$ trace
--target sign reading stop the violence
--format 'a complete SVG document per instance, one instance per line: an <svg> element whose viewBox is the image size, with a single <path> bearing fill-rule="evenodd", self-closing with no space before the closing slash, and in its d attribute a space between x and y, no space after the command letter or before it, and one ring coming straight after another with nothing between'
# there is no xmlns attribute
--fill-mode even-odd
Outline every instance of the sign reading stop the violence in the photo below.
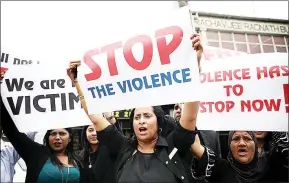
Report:
<svg viewBox="0 0 289 183"><path fill-rule="evenodd" d="M213 60L210 62L204 62L202 66L202 72L200 76L202 91L202 101L200 104L200 108L197 125L199 129L206 130L246 130L269 131L288 131L289 96L288 75L289 77L288 66L288 54L284 53L269 53L265 54L257 54L247 55L225 59Z"/></svg>
<svg viewBox="0 0 289 183"><path fill-rule="evenodd" d="M79 71L78 77L88 106L89 113L93 114L143 106L148 106L168 104L179 102L199 100L199 77L196 53L193 49L190 37L192 34L192 27L188 9L183 7L182 9L175 11L161 19L151 22L146 22L146 26L151 31L142 32L142 30L128 38L121 40L117 40L101 47L95 47L85 53L83 57L83 61Z"/></svg>

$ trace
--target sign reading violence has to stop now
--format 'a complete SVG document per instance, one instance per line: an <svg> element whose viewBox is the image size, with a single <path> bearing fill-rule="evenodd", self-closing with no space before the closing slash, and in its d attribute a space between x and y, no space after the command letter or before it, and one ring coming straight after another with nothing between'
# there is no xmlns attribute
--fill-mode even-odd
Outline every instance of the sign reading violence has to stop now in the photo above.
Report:
<svg viewBox="0 0 289 183"><path fill-rule="evenodd" d="M192 34L192 27L188 9L183 7L182 9L175 11L159 20L154 20L155 25L148 22L147 27L151 27L151 31L138 33L123 41L117 40L115 42L99 47L93 48L84 55L82 64L79 70L78 77L85 97L87 102L88 108L90 114L95 114L108 111L113 111L142 106L147 106L169 104L184 101L191 101L198 100L199 96L198 88L200 84L196 54L192 47L190 37Z"/></svg>
<svg viewBox="0 0 289 183"><path fill-rule="evenodd" d="M288 69L288 53L267 53L265 54L250 54L242 56L225 59L212 60L211 62L204 62L202 65L202 72L200 76L202 91L202 99L200 104L200 108L197 125L198 129L209 130L241 130L274 131L288 131L289 95L289 91L288 78L289 74Z"/></svg>

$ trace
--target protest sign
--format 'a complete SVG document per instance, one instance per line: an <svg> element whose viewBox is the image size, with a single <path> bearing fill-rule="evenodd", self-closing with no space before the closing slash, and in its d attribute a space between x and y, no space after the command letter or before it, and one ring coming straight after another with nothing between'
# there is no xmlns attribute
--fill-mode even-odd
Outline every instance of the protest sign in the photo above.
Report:
<svg viewBox="0 0 289 183"><path fill-rule="evenodd" d="M81 126L91 124L91 123L81 106L76 90L73 86L71 81L66 74L66 68L60 67L54 67L50 65L38 64L40 65L32 65L29 67L14 67L8 70L1 85L1 95L5 105L12 118L19 130L23 132L43 130L70 127Z"/></svg>
<svg viewBox="0 0 289 183"><path fill-rule="evenodd" d="M288 112L289 114L288 101L288 54L284 53L268 53L264 54L252 54L224 59L215 60L211 62L204 62L202 66L202 72L200 76L202 91L202 99L200 104L200 108L197 125L198 129L207 130L246 130L269 131L288 131Z"/></svg>
<svg viewBox="0 0 289 183"><path fill-rule="evenodd" d="M113 43L106 46L93 48L84 55L83 62L80 68L78 77L87 103L88 109L90 114L95 114L103 112L112 111L143 106L148 106L168 104L178 102L198 100L199 77L196 53L193 49L190 37L192 34L192 29L189 12L187 8L182 8L167 15L146 24L151 30L147 32L140 33L122 41L117 40ZM182 93L182 95L176 95L176 93Z"/></svg>

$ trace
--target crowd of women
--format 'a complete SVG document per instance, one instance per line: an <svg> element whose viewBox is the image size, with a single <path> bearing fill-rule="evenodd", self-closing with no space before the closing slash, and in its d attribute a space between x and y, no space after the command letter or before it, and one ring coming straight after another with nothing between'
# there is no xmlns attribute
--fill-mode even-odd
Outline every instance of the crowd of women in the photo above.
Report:
<svg viewBox="0 0 289 183"><path fill-rule="evenodd" d="M89 115L85 100L77 80L76 68L80 65L80 61L72 61L66 72L76 87L82 106L93 124L83 127L82 136L82 152L76 153L73 149L73 135L70 128L48 130L43 139L43 144L39 144L30 139L26 134L19 132L1 99L1 126L4 133L27 166L26 182L57 182L61 183L92 182L117 182L121 183L138 182L168 182L173 183L216 182L288 182L288 133L272 132L230 131L228 139L228 148L229 152L227 158L222 158L214 147L211 147L210 142L204 143L204 138L201 131L197 130L196 124L199 107L199 102L184 102L184 108L177 120L172 117L165 115L160 106L141 107L133 109L130 116L130 124L134 135L130 138L124 136L118 122L111 113ZM200 65L203 49L198 35L192 35L192 48L196 50L198 64ZM8 182L3 179L6 167L1 165L1 182ZM3 158L1 153L1 163Z"/></svg>

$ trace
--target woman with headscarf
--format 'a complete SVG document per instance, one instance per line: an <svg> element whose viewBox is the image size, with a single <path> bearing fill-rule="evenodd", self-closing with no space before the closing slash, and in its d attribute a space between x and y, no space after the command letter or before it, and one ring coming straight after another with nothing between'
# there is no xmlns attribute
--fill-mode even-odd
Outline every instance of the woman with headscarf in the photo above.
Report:
<svg viewBox="0 0 289 183"><path fill-rule="evenodd" d="M227 160L221 158L215 155L213 151L206 147L201 145L199 141L198 136L196 136L196 140L191 149L196 158L194 158L195 163L192 165L198 165L197 167L193 167L193 174L195 177L202 178L210 182L234 182L241 183L258 182L262 176L256 172L258 160L258 150L257 141L254 133L250 131L230 131L228 139L229 152Z"/></svg>
<svg viewBox="0 0 289 183"><path fill-rule="evenodd" d="M26 182L47 182L76 183L81 181L80 178L83 174L80 161L76 157L73 152L73 136L70 128L60 129L48 130L45 135L43 141L43 145L39 144L28 138L26 134L19 132L7 110L2 100L1 96L1 123L3 131L6 136L14 147L18 153L23 159L27 165L27 169Z"/></svg>
<svg viewBox="0 0 289 183"><path fill-rule="evenodd" d="M112 125L100 114L89 115L87 107L81 90L76 80L75 85L77 89L83 108L88 115L91 121L94 125L97 132L99 142L108 148L110 154L112 154L118 157L115 163L115 177L117 182L162 182L179 183L177 182L187 183L191 182L191 175L188 166L184 166L182 158L189 150L194 141L194 134L195 136L194 126L198 111L199 106L199 102L184 102L185 108L180 122L174 130L169 134L167 138L164 138L160 135L165 116L160 106L141 107L131 110L130 121L131 127L134 133L134 137L131 139L127 138L119 133L116 128ZM197 52L197 60L200 61L203 50L200 41L199 36L195 35L192 38L192 46ZM72 62L69 70L74 70L80 63L78 62Z"/></svg>
<svg viewBox="0 0 289 183"><path fill-rule="evenodd" d="M265 132L259 131L255 132L258 143L258 150L259 154L258 161L257 173L263 175L261 181L264 182L288 182L288 150L289 146L288 135L286 132Z"/></svg>

